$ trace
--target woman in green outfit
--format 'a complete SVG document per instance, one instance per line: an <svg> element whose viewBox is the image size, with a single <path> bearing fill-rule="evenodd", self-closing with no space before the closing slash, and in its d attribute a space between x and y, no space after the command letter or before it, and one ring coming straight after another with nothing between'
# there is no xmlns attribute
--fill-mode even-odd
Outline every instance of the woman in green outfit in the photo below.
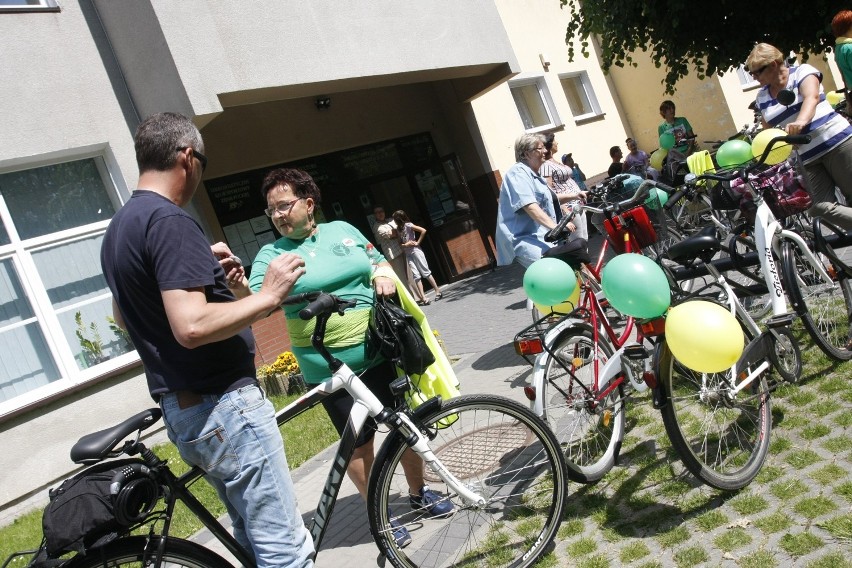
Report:
<svg viewBox="0 0 852 568"><path fill-rule="evenodd" d="M359 301L358 306L328 320L325 344L331 354L348 365L386 406L394 403L389 388L389 378L397 376L393 365L368 349L366 339L372 304L376 294L387 296L397 293L392 267L355 227L343 221L316 224L314 214L321 198L319 189L310 175L301 170L280 168L270 171L263 180L262 191L268 207L265 211L282 238L261 248L252 265L249 286L254 291L259 290L270 262L284 252L299 254L305 261L305 272L292 289L291 294L320 291ZM292 349L306 383L316 385L331 375L326 361L311 347L310 339L314 326L314 320L305 322L297 316L304 304L283 307ZM424 483L424 463L414 452L408 450L402 460L409 488L411 506L437 518L452 514L453 506L450 500L433 492ZM366 501L368 476L374 460L375 421L370 418L359 437L347 473ZM324 399L322 403L339 433L343 432L354 401L343 389ZM411 542L411 537L406 528L393 521L395 539L401 548Z"/></svg>

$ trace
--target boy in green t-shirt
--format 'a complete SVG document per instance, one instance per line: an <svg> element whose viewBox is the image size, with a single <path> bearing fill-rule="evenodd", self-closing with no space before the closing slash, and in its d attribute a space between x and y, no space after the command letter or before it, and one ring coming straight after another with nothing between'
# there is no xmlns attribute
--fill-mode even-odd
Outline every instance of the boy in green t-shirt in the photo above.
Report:
<svg viewBox="0 0 852 568"><path fill-rule="evenodd" d="M675 139L675 146L671 149L677 151L686 156L690 155L695 149L695 137L690 124L685 117L675 117L675 104L670 100L664 100L660 106L660 113L664 120L658 127L658 136L667 133L671 133Z"/></svg>

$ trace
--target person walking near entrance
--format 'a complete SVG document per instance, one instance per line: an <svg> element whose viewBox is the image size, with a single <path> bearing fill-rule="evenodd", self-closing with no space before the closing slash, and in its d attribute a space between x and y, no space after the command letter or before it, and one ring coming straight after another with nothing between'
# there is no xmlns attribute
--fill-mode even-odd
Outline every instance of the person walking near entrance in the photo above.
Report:
<svg viewBox="0 0 852 568"><path fill-rule="evenodd" d="M263 292L251 295L242 265L223 242L210 246L198 222L183 210L195 193L207 161L200 133L189 118L173 112L151 115L140 124L134 138L139 173L139 188L112 218L104 236L101 251L102 270L113 296L113 310L116 323L127 330L143 363L151 396L159 402L168 435L186 462L201 467L227 508L236 540L254 556L258 567L312 567L313 542L300 514L273 405L259 388L254 364L255 339L249 326L275 310L305 273L303 260L295 254L283 255L271 263L263 279Z"/></svg>
<svg viewBox="0 0 852 568"><path fill-rule="evenodd" d="M399 238L394 222L387 219L385 209L378 205L374 207L374 217L371 223L371 229L377 242L381 247L384 257L389 263L399 279L404 282L413 296L418 296Z"/></svg>
<svg viewBox="0 0 852 568"><path fill-rule="evenodd" d="M406 213L402 210L398 210L392 215L400 241L404 251L415 285L416 296L420 299L416 302L420 305L429 305L429 301L425 296L421 279L426 278L435 290L435 301L442 299L442 294L428 266L424 253L419 246L426 233L425 229L411 223ZM418 238L417 233L420 233Z"/></svg>

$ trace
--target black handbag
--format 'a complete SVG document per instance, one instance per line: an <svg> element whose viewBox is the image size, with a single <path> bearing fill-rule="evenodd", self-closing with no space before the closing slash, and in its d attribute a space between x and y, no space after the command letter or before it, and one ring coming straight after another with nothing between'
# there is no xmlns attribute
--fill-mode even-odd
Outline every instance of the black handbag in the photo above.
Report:
<svg viewBox="0 0 852 568"><path fill-rule="evenodd" d="M393 300L382 296L377 296L372 312L368 332L368 356L372 358L377 352L404 370L406 374L422 374L435 360L434 355L427 344L420 327L416 320Z"/></svg>

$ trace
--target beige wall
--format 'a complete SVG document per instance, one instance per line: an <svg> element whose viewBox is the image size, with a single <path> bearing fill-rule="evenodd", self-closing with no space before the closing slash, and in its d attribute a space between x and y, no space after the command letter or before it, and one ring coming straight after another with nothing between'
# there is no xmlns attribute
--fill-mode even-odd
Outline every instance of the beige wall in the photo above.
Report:
<svg viewBox="0 0 852 568"><path fill-rule="evenodd" d="M606 170L610 162L608 150L611 145L623 143L627 133L621 121L619 110L608 82L594 57L586 58L579 56L569 64L565 33L570 14L561 8L558 2L543 2L539 0L498 0L496 3L521 69L515 79L536 76L544 77L562 125L556 132L560 154L570 152L589 177ZM513 146L515 139L525 131L508 86L505 84L471 102L485 148L487 158L492 168L504 171L515 163ZM558 75L586 70L601 109L601 116L578 124L573 118ZM544 54L551 64L545 70L538 55Z"/></svg>

